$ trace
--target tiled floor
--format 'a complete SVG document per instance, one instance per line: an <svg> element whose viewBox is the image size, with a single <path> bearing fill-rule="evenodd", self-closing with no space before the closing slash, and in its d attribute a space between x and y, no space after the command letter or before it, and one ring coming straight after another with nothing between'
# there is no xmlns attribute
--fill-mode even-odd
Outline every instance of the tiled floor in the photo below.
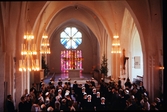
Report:
<svg viewBox="0 0 167 112"><path fill-rule="evenodd" d="M46 77L45 77L44 81L47 85L48 84L51 77L55 78L54 79L55 84L57 84L59 78L61 78L63 83L69 80L67 79L69 78L68 73L63 73L61 74L52 74ZM77 77L70 78L71 80L72 85L75 80L76 80L78 84L83 84L87 81L85 80L91 80L92 76L92 74L86 74L80 73L80 75L81 76ZM95 82L96 83L97 83L96 79Z"/></svg>

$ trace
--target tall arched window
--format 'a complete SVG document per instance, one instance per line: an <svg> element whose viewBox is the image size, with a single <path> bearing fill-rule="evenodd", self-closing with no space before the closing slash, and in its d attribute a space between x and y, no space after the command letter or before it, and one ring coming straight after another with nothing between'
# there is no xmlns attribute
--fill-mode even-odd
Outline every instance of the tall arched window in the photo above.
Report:
<svg viewBox="0 0 167 112"><path fill-rule="evenodd" d="M80 70L81 73L82 69L82 59L83 61L82 55L82 51L80 50L76 50L76 49L82 42L82 36L81 32L79 32L77 28L73 27L68 27L66 28L61 32L60 36L60 40L61 44L68 50L65 50L61 51L61 71L64 72L68 72L68 70L75 69Z"/></svg>
<svg viewBox="0 0 167 112"><path fill-rule="evenodd" d="M73 27L69 27L65 28L65 29L60 35L60 41L62 45L65 45L63 46L67 49L76 49L78 46L79 45L82 43L82 36L81 32L79 32L77 28Z"/></svg>

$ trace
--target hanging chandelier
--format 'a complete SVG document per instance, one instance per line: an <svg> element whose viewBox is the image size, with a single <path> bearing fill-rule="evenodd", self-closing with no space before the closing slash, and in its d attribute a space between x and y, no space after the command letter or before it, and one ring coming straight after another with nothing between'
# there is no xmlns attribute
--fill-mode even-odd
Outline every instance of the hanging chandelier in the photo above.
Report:
<svg viewBox="0 0 167 112"><path fill-rule="evenodd" d="M113 37L112 48L111 53L121 53L120 40L118 35L117 35Z"/></svg>
<svg viewBox="0 0 167 112"><path fill-rule="evenodd" d="M19 71L28 71L26 70L31 71L31 70L38 71L39 69L39 60L37 59L35 59L36 54L37 56L36 44L32 43L32 42L34 38L34 36L32 35L24 35L24 41L22 45L21 43L21 52L22 58L23 59L19 60Z"/></svg>
<svg viewBox="0 0 167 112"><path fill-rule="evenodd" d="M120 54L121 53L120 40L118 35L114 35L112 41L113 41L112 44L112 48L111 53L118 54ZM117 24L115 22L115 32L117 32Z"/></svg>
<svg viewBox="0 0 167 112"><path fill-rule="evenodd" d="M47 35L43 35L42 38L41 48L41 52L39 53L44 54L50 54L50 50L48 36Z"/></svg>
<svg viewBox="0 0 167 112"><path fill-rule="evenodd" d="M21 45L21 53L22 57L19 61L19 71L38 71L39 69L39 61L40 60L36 59L37 53L36 45L33 41L34 39L34 35L30 34L32 33L28 33L29 31L28 32L29 27L28 29L29 25L28 27L29 23L29 19L28 21L28 24L26 24L27 32L24 36L23 39L24 37L23 43Z"/></svg>
<svg viewBox="0 0 167 112"><path fill-rule="evenodd" d="M44 14L46 14L45 10L43 14L44 28L44 32L42 36L42 39L40 53L43 54L50 54L50 50L48 36L46 30L46 20L45 19L46 15Z"/></svg>

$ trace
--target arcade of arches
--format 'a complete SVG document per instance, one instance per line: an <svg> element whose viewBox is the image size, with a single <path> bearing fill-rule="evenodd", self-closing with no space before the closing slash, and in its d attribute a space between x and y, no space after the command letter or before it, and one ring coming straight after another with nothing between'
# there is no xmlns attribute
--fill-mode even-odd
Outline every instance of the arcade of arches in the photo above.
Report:
<svg viewBox="0 0 167 112"><path fill-rule="evenodd" d="M1 80L0 84L2 85L0 95L0 110L4 110L4 102L7 94L12 94L16 108L20 101L20 97L24 92L24 90L30 88L31 84L30 72L19 72L19 60L22 59L21 50L21 45L24 41L23 36L27 29L32 31L37 52L36 58L40 60L42 59L42 54L38 53L41 48L42 36L44 32L47 33L49 41L50 49L51 54L45 55L45 60L51 73L62 74L61 56L61 52L68 49L62 45L60 35L65 28L70 27L75 27L82 35L82 41L79 45L80 40L75 40L77 47L74 49L81 51L83 59L81 65L83 69L82 74L89 74L94 66L95 68L100 70L103 55L106 55L108 66L108 72L106 78L111 78L116 80L119 78L123 79L129 77L132 82L139 77L142 78L143 83L149 94L151 101L157 96L161 96L164 91L163 80L163 43L162 4L162 0L118 0L120 1L112 0L108 1L48 1L8 2L0 2L0 55L0 76ZM114 41L118 45L115 50L120 50L122 53L112 53ZM125 64L123 62L123 50L127 59ZM40 71L42 65L41 61L39 61L39 65ZM113 37L117 35L118 37L116 42Z"/></svg>

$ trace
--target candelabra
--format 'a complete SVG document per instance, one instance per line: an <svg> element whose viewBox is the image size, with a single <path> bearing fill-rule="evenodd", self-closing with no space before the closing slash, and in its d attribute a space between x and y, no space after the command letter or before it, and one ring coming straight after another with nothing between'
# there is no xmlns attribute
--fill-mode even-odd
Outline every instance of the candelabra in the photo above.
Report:
<svg viewBox="0 0 167 112"><path fill-rule="evenodd" d="M34 36L32 35L26 34L28 35L24 35L24 41L22 45L21 43L21 52L22 58L23 59L19 60L19 71L28 71L26 70L31 71L31 70L38 71L39 69L39 60L37 59L35 59L36 54L37 56L36 44L32 43L32 41L34 38Z"/></svg>
<svg viewBox="0 0 167 112"><path fill-rule="evenodd" d="M119 36L114 36L113 39L112 45L112 49L111 53L121 53L120 43Z"/></svg>
<svg viewBox="0 0 167 112"><path fill-rule="evenodd" d="M41 51L40 53L43 54L50 54L50 50L48 36L47 35L43 35L42 38Z"/></svg>

